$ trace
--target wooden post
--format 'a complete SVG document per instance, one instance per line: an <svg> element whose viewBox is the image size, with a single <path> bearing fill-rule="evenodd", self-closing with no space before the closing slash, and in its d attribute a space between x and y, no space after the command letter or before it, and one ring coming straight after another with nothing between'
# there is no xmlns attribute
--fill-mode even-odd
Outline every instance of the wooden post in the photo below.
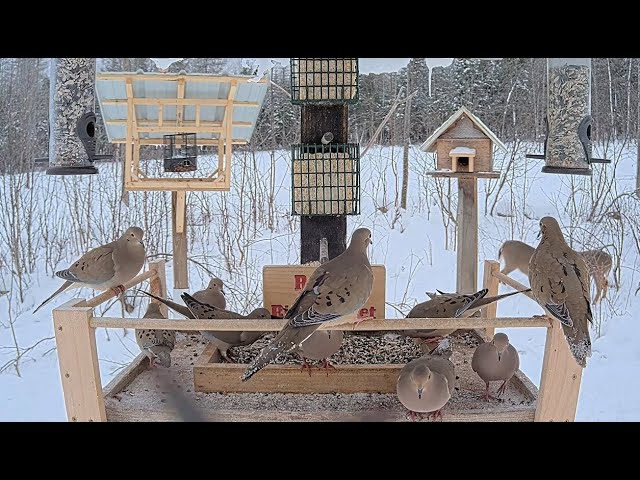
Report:
<svg viewBox="0 0 640 480"><path fill-rule="evenodd" d="M458 178L458 201L457 224L458 228L457 237L457 275L456 292L468 294L477 292L478 232L477 195L477 178Z"/></svg>
<svg viewBox="0 0 640 480"><path fill-rule="evenodd" d="M486 296L493 296L498 295L499 287L499 280L494 274L500 271L500 263L492 260L486 260L484 264L483 281L483 288L489 289ZM497 318L497 306L498 302L494 302L481 309L481 316L484 318ZM485 334L489 339L493 338L495 331L495 327L487 327L485 330Z"/></svg>
<svg viewBox="0 0 640 480"><path fill-rule="evenodd" d="M59 366L68 420L73 421L107 421L101 384L95 334L95 328L90 326L90 322L93 316L93 308L76 306L83 303L84 299L74 299L53 310L53 318Z"/></svg>
<svg viewBox="0 0 640 480"><path fill-rule="evenodd" d="M346 249L346 242L347 220L345 215L331 216L307 216L301 215L301 263L305 263L318 260L318 249L322 238L326 238L329 246L329 259L336 257ZM348 139L348 104L326 106L322 105L302 105L301 112L301 143L320 144L322 136L327 132L331 132L334 136L333 143L346 143Z"/></svg>
<svg viewBox="0 0 640 480"><path fill-rule="evenodd" d="M166 298L167 294L166 282L165 261L164 259L156 259L156 260L149 262L149 270L152 270L156 272L156 276L150 279L150 293L160 297ZM168 318L168 309L167 305L152 298L151 301L159 304L160 311L164 317Z"/></svg>
<svg viewBox="0 0 640 480"><path fill-rule="evenodd" d="M172 222L173 244L173 254L174 286L175 289L188 289L187 240L186 202L186 197L184 203L184 208L181 214L183 227L181 232L179 231L178 216L180 213L178 195L181 194L186 195L186 192L180 192L172 191Z"/></svg>
<svg viewBox="0 0 640 480"><path fill-rule="evenodd" d="M548 328L547 333L538 400L534 421L574 421L577 407L583 368L577 364L570 351L559 321L553 320L552 326Z"/></svg>

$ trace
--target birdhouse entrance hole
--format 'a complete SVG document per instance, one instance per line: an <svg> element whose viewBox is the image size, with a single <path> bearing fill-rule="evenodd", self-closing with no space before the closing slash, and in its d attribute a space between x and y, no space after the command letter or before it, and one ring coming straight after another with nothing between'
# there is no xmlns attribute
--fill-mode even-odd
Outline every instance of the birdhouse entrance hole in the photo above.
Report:
<svg viewBox="0 0 640 480"><path fill-rule="evenodd" d="M458 166L460 167L464 167L468 169L469 163L469 158L467 157L458 157Z"/></svg>

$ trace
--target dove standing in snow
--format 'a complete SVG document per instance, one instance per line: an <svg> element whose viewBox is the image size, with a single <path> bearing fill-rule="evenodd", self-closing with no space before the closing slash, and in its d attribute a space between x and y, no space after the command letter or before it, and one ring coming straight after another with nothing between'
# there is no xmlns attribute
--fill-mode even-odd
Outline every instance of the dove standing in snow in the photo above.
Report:
<svg viewBox="0 0 640 480"><path fill-rule="evenodd" d="M548 312L560 321L571 352L579 365L586 367L586 358L591 356L591 342L589 334L589 324L593 322L590 301L590 280L588 268L582 256L568 246L556 219L552 217L545 217L540 220L540 230L541 240L530 259L528 275L534 299Z"/></svg>
<svg viewBox="0 0 640 480"><path fill-rule="evenodd" d="M492 303L513 295L529 291L529 289L522 291L517 291L490 297L485 297L488 291L487 289L483 289L473 294L444 293L437 290L438 295L427 292L430 299L415 306L408 314L406 318L463 318L470 317L482 308ZM454 332L457 329L422 329L420 330L404 330L402 334L413 337L426 338L425 343L433 343Z"/></svg>
<svg viewBox="0 0 640 480"><path fill-rule="evenodd" d="M486 401L490 398L496 398L489 394L490 381L504 381L497 391L498 397L506 391L507 384L519 367L519 355L517 351L509 342L508 336L503 333L496 333L491 342L486 342L478 346L474 352L472 359L472 370L476 372L485 383L486 387L483 397Z"/></svg>
<svg viewBox="0 0 640 480"><path fill-rule="evenodd" d="M222 280L214 276L209 282L208 286L206 289L195 292L192 297L198 301L215 307L224 310L226 307L226 300L223 288L224 285ZM166 305L173 310L182 315L188 318L195 318L189 308L185 306L164 298L156 296L145 291L139 290L143 293Z"/></svg>
<svg viewBox="0 0 640 480"><path fill-rule="evenodd" d="M248 366L241 378L244 382L276 358L279 354L296 350L322 324L357 311L362 307L370 296L373 284L373 274L367 255L367 248L371 242L371 231L366 228L358 228L352 235L350 243L346 250L341 254L316 268L303 290L287 312L284 318L289 320L285 326Z"/></svg>
<svg viewBox="0 0 640 480"><path fill-rule="evenodd" d="M449 359L452 353L450 340L446 339L431 353L410 361L401 369L397 382L396 389L399 401L409 410L411 418L415 420L421 413L428 413L432 418L442 417L441 410L451 398L455 387L455 369L453 364Z"/></svg>
<svg viewBox="0 0 640 480"><path fill-rule="evenodd" d="M171 367L171 359L170 354L175 345L176 339L176 333L172 330L150 329L136 329L135 332L136 341L141 350L146 354L150 361L152 367L158 365L165 367ZM160 304L156 303L150 303L143 318L165 318L160 311Z"/></svg>
<svg viewBox="0 0 640 480"><path fill-rule="evenodd" d="M201 335L218 348L223 359L230 363L236 363L227 351L231 347L250 345L254 342L266 332L254 331L200 331ZM271 318L269 311L264 308L256 308L252 312L245 316L232 311L220 309L197 300L192 296L184 292L181 297L191 312L194 318L203 319L231 319L235 318L248 319L260 319Z"/></svg>
<svg viewBox="0 0 640 480"><path fill-rule="evenodd" d="M56 276L65 280L64 284L33 311L35 313L60 293L70 288L79 288L86 287L101 290L113 289L114 293L120 294L125 291L123 284L135 277L143 267L146 255L144 245L142 241L144 233L140 227L130 227L116 240L105 245L92 249L75 262L67 269L55 272Z"/></svg>

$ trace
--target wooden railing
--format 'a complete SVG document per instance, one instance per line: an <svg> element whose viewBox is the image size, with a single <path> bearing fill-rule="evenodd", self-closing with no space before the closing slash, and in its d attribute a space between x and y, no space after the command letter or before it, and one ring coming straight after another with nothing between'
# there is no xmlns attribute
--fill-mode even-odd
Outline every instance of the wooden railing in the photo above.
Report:
<svg viewBox="0 0 640 480"><path fill-rule="evenodd" d="M95 328L158 328L171 330L262 331L277 331L285 324L284 320L235 319L217 320L214 328L209 320L191 319L178 320L170 319L95 317L93 308L114 296L113 292L108 291L88 300L74 299L53 310L58 357L68 419L72 421L107 421L100 378L95 333ZM536 407L535 421L574 421L583 369L573 360L559 322L550 322L546 318L524 317L496 318L497 303L484 308L480 318L420 318L366 321L362 330L371 331L437 328L484 329L487 336L491 337L496 328L546 328L547 332L539 394ZM166 296L165 260L157 260L149 263L149 269L125 284L125 288L131 288L149 279L151 293L160 296ZM488 296L497 295L500 281L520 291L528 288L499 272L499 262L485 261L484 287L489 289ZM318 328L337 330L353 330L353 324L338 320ZM166 317L166 306L162 305L161 310Z"/></svg>

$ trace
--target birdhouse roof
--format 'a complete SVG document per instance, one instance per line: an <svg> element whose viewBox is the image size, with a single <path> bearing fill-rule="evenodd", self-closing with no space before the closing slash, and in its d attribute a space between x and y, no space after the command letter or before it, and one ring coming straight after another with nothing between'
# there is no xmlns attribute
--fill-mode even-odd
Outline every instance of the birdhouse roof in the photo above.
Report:
<svg viewBox="0 0 640 480"><path fill-rule="evenodd" d="M142 144L162 144L164 134L187 133L197 133L198 141L242 144L250 141L268 88L268 80L266 76L255 82L251 76L233 76L190 74L107 72L96 75L96 90L109 142L125 143L127 135L127 125L131 125L133 138L139 138Z"/></svg>
<svg viewBox="0 0 640 480"><path fill-rule="evenodd" d="M465 114L473 123L479 129L501 149L506 152L507 148L487 126L477 117L465 107L463 106L455 113L434 132L432 134L420 147L421 151L431 152L435 151L436 140L448 131L455 123L459 119Z"/></svg>

